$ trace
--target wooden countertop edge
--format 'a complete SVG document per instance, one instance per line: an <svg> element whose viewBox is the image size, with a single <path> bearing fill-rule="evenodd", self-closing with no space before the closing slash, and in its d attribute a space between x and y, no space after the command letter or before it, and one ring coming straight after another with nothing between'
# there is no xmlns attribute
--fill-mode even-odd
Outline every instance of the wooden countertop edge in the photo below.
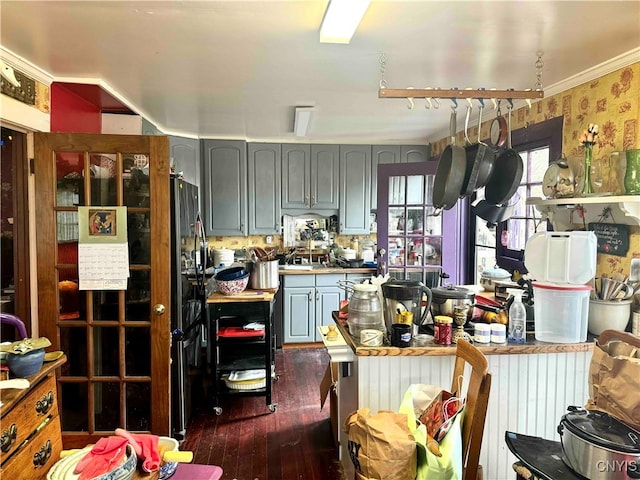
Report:
<svg viewBox="0 0 640 480"><path fill-rule="evenodd" d="M237 303L242 302L246 303L255 302L272 302L278 290L277 288L275 289L271 289L257 290L247 289L236 295L224 295L218 292L211 293L207 299L207 304L224 303Z"/></svg>
<svg viewBox="0 0 640 480"><path fill-rule="evenodd" d="M401 348L389 346L375 347L365 347L357 346L346 328L337 318L337 312L332 312L332 316L337 328L347 344L354 352L358 356L382 357L401 356L451 356L456 354L456 345L444 346L437 345L424 347L413 347ZM539 342L534 340L535 343L515 344L493 344L485 345L477 343L473 344L485 355L504 355L529 354L580 352L593 350L595 342L591 339L585 342L568 344L561 343L557 344L553 343Z"/></svg>
<svg viewBox="0 0 640 480"><path fill-rule="evenodd" d="M279 275L305 275L328 274L347 274L360 273L370 275L376 275L377 270L374 268L355 268L330 267L326 268L316 268L309 270L279 270Z"/></svg>
<svg viewBox="0 0 640 480"><path fill-rule="evenodd" d="M29 380L31 387L27 389L12 389L0 390L0 398L3 404L0 408L1 416L3 416L10 411L12 406L30 392L32 387L38 383L43 378L53 372L67 361L66 355L63 355L55 361L49 362L45 362L39 372L32 376L26 378Z"/></svg>

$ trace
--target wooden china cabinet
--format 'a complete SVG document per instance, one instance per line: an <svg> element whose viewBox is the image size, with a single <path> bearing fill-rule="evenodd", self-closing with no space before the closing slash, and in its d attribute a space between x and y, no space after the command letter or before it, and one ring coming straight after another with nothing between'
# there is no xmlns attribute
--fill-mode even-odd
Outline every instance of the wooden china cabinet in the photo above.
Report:
<svg viewBox="0 0 640 480"><path fill-rule="evenodd" d="M158 435L170 435L170 300L169 145L167 137L147 136L36 133L35 138L35 159L37 267L39 335L50 339L53 350L63 350L69 358L57 378L64 448L85 446L121 426L132 431L150 431ZM78 254L79 228L87 228L87 222L79 222L79 208L83 206L101 208L126 207L126 221L129 274L126 290L79 290L78 271Z"/></svg>

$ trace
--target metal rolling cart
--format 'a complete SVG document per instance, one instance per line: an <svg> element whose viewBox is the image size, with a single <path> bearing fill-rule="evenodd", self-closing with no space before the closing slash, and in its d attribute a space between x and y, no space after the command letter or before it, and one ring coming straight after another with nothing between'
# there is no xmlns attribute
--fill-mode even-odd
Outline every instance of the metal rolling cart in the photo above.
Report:
<svg viewBox="0 0 640 480"><path fill-rule="evenodd" d="M211 363L211 372L213 376L213 397L214 411L218 416L223 412L220 403L223 396L265 396L266 404L271 412L275 412L277 404L272 402L272 385L279 378L275 372L275 356L276 342L273 322L276 291L246 290L237 295L226 296L218 292L212 293L207 299L207 309L209 317L209 341L207 346ZM249 383L246 388L235 389L229 386L229 377L234 371L237 375L263 369L265 373L264 383L255 387ZM264 323L264 331L246 329L248 324Z"/></svg>

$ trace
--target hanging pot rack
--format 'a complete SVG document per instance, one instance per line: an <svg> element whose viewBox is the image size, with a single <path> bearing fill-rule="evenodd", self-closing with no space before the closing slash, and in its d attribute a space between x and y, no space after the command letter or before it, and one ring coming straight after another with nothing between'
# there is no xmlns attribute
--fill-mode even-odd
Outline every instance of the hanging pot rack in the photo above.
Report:
<svg viewBox="0 0 640 480"><path fill-rule="evenodd" d="M544 93L541 80L542 74L542 68L544 64L542 60L542 52L537 52L537 59L535 63L537 82L536 80L535 88L522 90L508 89L503 90L482 88L474 89L470 88L464 89L453 87L447 89L437 88L416 88L410 87L399 89L387 88L387 83L384 77L387 61L386 56L383 52L380 57L381 77L379 84L378 98L400 98L409 99L411 104L413 98L423 98L427 100L428 104L426 108L432 107L431 99L436 103L435 108L439 107L438 99L450 99L457 105L457 99L480 99L478 100L490 99L494 100L494 105L496 99L506 99L510 102L515 99L522 99L527 100L530 105L530 100L544 98Z"/></svg>

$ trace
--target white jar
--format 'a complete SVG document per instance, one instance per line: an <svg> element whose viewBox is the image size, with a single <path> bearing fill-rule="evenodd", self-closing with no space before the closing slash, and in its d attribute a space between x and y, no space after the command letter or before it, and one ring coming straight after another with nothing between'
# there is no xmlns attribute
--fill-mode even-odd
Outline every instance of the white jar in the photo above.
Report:
<svg viewBox="0 0 640 480"><path fill-rule="evenodd" d="M506 343L506 325L497 323L491 324L491 335L490 339L492 343Z"/></svg>
<svg viewBox="0 0 640 480"><path fill-rule="evenodd" d="M474 329L474 341L477 343L481 343L486 344L490 343L491 331L491 326L488 324L480 323L476 323Z"/></svg>

